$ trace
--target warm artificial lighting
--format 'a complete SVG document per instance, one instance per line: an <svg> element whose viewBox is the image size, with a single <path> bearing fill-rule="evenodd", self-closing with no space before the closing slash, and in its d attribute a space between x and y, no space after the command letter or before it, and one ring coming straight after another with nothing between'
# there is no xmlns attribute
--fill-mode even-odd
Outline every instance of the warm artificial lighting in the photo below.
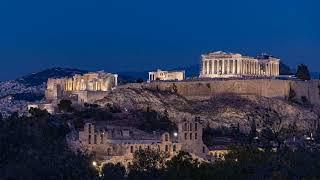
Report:
<svg viewBox="0 0 320 180"><path fill-rule="evenodd" d="M93 160L92 165L96 167L97 166L97 162L95 160L94 162Z"/></svg>

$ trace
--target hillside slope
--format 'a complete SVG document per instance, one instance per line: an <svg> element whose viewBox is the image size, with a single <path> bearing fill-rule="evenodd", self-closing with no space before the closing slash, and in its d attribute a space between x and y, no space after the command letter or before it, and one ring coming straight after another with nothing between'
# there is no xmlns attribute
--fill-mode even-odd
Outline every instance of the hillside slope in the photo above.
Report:
<svg viewBox="0 0 320 180"><path fill-rule="evenodd" d="M133 111L140 109L150 108L162 113L166 110L173 121L178 121L183 118L194 118L194 116L200 116L209 126L214 127L238 125L238 124L243 131L248 132L252 121L255 120L258 129L263 127L270 126L275 129L290 127L288 125L296 124L299 130L304 131L308 131L315 127L315 123L318 119L318 115L315 111L316 108L311 109L300 105L294 104L282 99L258 97L254 96L239 96L231 94L223 94L220 96L206 100L197 99L189 100L175 93L168 91L163 91L150 89L139 86L122 86L116 90L109 93L104 99L96 103L102 106L107 106L107 104L112 104Z"/></svg>

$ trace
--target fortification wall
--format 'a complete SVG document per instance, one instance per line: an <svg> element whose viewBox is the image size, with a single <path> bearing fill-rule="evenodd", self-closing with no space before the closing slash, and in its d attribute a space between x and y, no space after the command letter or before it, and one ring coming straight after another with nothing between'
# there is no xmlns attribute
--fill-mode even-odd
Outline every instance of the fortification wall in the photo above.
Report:
<svg viewBox="0 0 320 180"><path fill-rule="evenodd" d="M289 97L290 87L296 94L296 100L300 101L302 96L306 97L312 104L316 104L320 105L320 95L319 86L320 82L319 80L303 81L280 80L268 79L253 79L251 80L219 80L197 81L170 82L153 82L147 85L150 88L165 90L175 91L179 94L189 99L200 98L204 98L204 99L229 93L243 95L252 95L273 98L283 98L285 99Z"/></svg>
<svg viewBox="0 0 320 180"><path fill-rule="evenodd" d="M301 100L301 97L306 97L307 99L311 104L315 104L319 105L320 103L320 81L318 80L314 80L306 82L302 81L298 81L292 82L291 86L295 92L298 100Z"/></svg>

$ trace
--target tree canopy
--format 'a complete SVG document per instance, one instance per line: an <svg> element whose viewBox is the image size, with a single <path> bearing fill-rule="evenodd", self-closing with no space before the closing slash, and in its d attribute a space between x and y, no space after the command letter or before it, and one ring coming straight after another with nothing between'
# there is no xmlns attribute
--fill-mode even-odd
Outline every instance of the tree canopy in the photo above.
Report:
<svg viewBox="0 0 320 180"><path fill-rule="evenodd" d="M123 180L125 179L126 171L125 167L119 163L117 164L107 163L109 164L105 164L102 168L102 179L105 180Z"/></svg>
<svg viewBox="0 0 320 180"><path fill-rule="evenodd" d="M281 60L280 62L280 66L279 64L280 68L280 75L290 75L295 73L292 73L291 69L288 65L284 64Z"/></svg>
<svg viewBox="0 0 320 180"><path fill-rule="evenodd" d="M165 110L163 114L161 114L158 112L149 108L145 111L142 111L141 114L142 119L140 120L143 122L138 128L147 132L159 131L163 131L172 132L177 131L177 127L176 124L171 121L170 122L169 116L167 111Z"/></svg>
<svg viewBox="0 0 320 180"><path fill-rule="evenodd" d="M0 128L0 179L82 179L86 180L95 178L98 174L92 166L91 168L92 157L86 154L76 153L72 152L68 147L65 140L65 136L68 131L68 126L63 122L53 117L44 111L33 109L31 117L24 117L12 116L2 121Z"/></svg>
<svg viewBox="0 0 320 180"><path fill-rule="evenodd" d="M296 75L297 78L303 80L309 80L311 79L309 70L307 65L303 64L299 64L301 65L298 65Z"/></svg>
<svg viewBox="0 0 320 180"><path fill-rule="evenodd" d="M72 112L73 110L72 106L72 102L69 100L61 100L58 105L58 107L59 111L64 112Z"/></svg>

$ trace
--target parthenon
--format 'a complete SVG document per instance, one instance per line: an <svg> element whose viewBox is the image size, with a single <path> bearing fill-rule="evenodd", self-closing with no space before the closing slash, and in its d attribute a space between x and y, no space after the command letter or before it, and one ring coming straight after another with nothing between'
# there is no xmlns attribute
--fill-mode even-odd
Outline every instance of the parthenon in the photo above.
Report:
<svg viewBox="0 0 320 180"><path fill-rule="evenodd" d="M200 74L200 78L233 77L253 76L257 76L274 77L279 75L279 67L280 59L264 54L260 56L255 57L243 56L239 54L228 53L220 51L210 53L202 56L202 65Z"/></svg>

